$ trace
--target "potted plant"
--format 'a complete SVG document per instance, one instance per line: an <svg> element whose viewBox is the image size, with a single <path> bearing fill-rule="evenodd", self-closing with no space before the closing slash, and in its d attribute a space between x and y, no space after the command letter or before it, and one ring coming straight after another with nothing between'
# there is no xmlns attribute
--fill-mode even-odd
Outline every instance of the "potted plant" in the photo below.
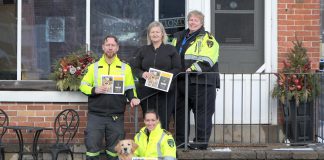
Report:
<svg viewBox="0 0 324 160"><path fill-rule="evenodd" d="M93 52L89 51L87 51L84 46L83 48L77 50L61 58L54 64L53 68L53 72L51 73L49 78L55 81L56 81L56 85L58 90L63 91L77 91L80 85L81 81L83 77L86 73L87 68L90 64L95 62L97 57Z"/></svg>
<svg viewBox="0 0 324 160"><path fill-rule="evenodd" d="M317 95L319 94L318 79L314 73L311 69L311 63L307 55L307 49L303 45L302 41L297 40L292 42L294 45L288 54L287 60L283 60L284 68L280 72L276 74L277 78L277 82L273 90L272 95L273 98L278 98L279 101L283 108L285 123L284 129L285 129L287 138L294 142L298 142L313 139L313 112L314 108L313 103Z"/></svg>

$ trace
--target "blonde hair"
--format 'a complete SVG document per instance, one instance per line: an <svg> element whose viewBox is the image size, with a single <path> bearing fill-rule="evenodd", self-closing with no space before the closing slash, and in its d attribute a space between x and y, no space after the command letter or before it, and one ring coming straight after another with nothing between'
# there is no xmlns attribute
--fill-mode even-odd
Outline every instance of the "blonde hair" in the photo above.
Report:
<svg viewBox="0 0 324 160"><path fill-rule="evenodd" d="M201 12L197 10L192 10L194 11L190 11L188 14L187 18L189 21L190 17L194 16L198 17L203 25L204 25L204 14Z"/></svg>
<svg viewBox="0 0 324 160"><path fill-rule="evenodd" d="M168 38L164 27L163 24L157 21L154 21L150 23L147 28L147 44L150 45L152 43L149 36L150 30L154 27L159 27L161 29L162 35L162 41L165 45L167 42L167 38Z"/></svg>

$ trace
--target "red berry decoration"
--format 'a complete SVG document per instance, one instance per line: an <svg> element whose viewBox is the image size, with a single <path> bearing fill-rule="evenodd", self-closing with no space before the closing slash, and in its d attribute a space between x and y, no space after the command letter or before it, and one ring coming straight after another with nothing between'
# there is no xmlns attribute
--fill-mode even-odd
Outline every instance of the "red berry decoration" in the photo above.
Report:
<svg viewBox="0 0 324 160"><path fill-rule="evenodd" d="M298 80L300 79L294 79L294 80L295 85L298 85L300 81Z"/></svg>

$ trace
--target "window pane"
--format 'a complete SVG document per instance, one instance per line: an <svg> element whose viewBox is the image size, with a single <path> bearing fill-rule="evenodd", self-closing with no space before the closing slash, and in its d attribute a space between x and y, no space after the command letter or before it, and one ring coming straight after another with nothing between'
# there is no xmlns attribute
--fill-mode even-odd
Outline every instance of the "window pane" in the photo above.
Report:
<svg viewBox="0 0 324 160"><path fill-rule="evenodd" d="M17 34L17 20L16 22L17 14L16 16L17 11L16 10L17 6L15 2L13 1L5 1L1 2L0 0L0 55L0 80L16 80L17 78L17 54L16 50L17 46L17 38L16 40Z"/></svg>
<svg viewBox="0 0 324 160"><path fill-rule="evenodd" d="M123 59L128 59L130 54L134 53L137 48L142 45L146 44L146 29L149 23L154 20L154 1L150 0L98 0L94 1L91 1L91 42L91 50L92 50L100 55L102 54L102 49L101 45L103 40L106 35L115 35L119 39L120 43L119 53L119 57Z"/></svg>
<svg viewBox="0 0 324 160"><path fill-rule="evenodd" d="M183 30L185 27L185 0L177 0L177 3L174 3L174 0L160 0L159 3L159 20L164 26L168 35L171 35L176 32L179 31Z"/></svg>
<svg viewBox="0 0 324 160"><path fill-rule="evenodd" d="M86 9L85 11L86 4L86 0L23 0L22 3L22 80L40 80L47 79L51 71L51 65L59 58L85 45L85 33Z"/></svg>
<svg viewBox="0 0 324 160"><path fill-rule="evenodd" d="M222 44L249 44L253 45L254 43L254 15L252 14L224 14L218 13L216 14L215 15L215 21L216 23L221 25L215 25L215 38Z"/></svg>
<svg viewBox="0 0 324 160"><path fill-rule="evenodd" d="M254 10L254 0L216 0L215 6L216 10Z"/></svg>

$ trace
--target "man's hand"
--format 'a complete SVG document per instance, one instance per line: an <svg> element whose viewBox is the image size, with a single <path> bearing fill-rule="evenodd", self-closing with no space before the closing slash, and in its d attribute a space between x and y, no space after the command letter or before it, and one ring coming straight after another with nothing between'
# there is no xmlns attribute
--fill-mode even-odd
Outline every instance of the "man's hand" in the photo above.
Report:
<svg viewBox="0 0 324 160"><path fill-rule="evenodd" d="M185 70L187 71L185 72L191 72L192 71L191 68L189 68Z"/></svg>
<svg viewBox="0 0 324 160"><path fill-rule="evenodd" d="M133 107L140 104L140 99L136 98L134 98L130 101L130 105L132 109Z"/></svg>
<svg viewBox="0 0 324 160"><path fill-rule="evenodd" d="M109 89L105 86L100 86L95 88L95 93L97 94L101 94L107 92L107 89Z"/></svg>

